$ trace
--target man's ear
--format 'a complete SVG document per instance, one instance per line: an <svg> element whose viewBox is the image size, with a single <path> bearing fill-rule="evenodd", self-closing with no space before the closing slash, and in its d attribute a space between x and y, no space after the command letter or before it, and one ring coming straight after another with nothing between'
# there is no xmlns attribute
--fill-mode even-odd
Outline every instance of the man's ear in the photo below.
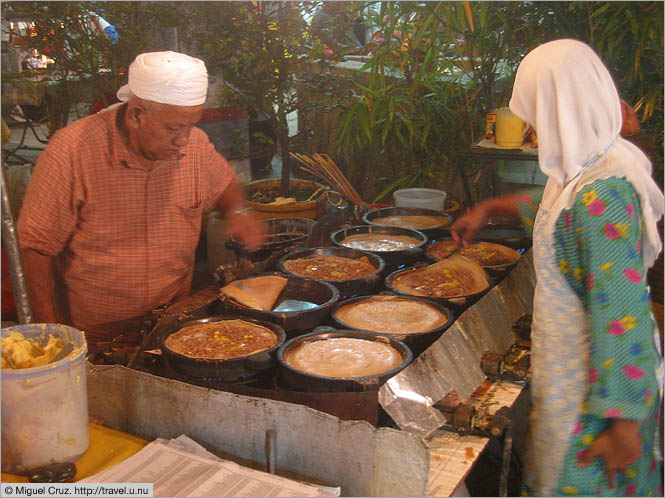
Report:
<svg viewBox="0 0 665 498"><path fill-rule="evenodd" d="M134 102L129 104L126 113L126 122L128 127L134 129L138 129L140 126L140 121L145 113L146 111L144 106L138 102Z"/></svg>

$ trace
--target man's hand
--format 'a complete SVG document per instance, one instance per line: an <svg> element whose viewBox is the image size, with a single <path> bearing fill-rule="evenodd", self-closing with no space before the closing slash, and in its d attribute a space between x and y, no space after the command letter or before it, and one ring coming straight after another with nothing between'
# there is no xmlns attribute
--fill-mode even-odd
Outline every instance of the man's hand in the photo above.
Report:
<svg viewBox="0 0 665 498"><path fill-rule="evenodd" d="M601 457L604 463L610 488L615 488L615 472L624 470L636 461L641 455L642 451L641 447L640 422L632 420L615 419L605 431L601 432L586 452L578 459L578 466L586 467L597 457Z"/></svg>
<svg viewBox="0 0 665 498"><path fill-rule="evenodd" d="M251 251L257 251L265 241L267 228L265 223L255 214L251 212L236 212L224 217L225 233L245 246Z"/></svg>

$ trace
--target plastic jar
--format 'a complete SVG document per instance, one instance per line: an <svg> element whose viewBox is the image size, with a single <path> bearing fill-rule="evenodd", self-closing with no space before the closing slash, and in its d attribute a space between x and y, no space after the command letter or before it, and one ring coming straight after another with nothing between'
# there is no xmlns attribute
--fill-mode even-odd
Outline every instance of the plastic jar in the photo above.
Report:
<svg viewBox="0 0 665 498"><path fill-rule="evenodd" d="M495 142L499 147L508 148L518 148L524 143L524 135L526 123L510 111L509 107L504 107L496 110L495 135Z"/></svg>
<svg viewBox="0 0 665 498"><path fill-rule="evenodd" d="M73 347L72 351L59 361L34 368L14 369L2 369L1 420L1 442L2 472L17 474L26 474L37 468L51 464L75 461L88 449L89 441L86 365L87 344L83 333L75 328L58 324L24 324L1 329L2 337L6 337L12 332L19 332L25 337L45 345L49 334L63 338L66 348Z"/></svg>
<svg viewBox="0 0 665 498"><path fill-rule="evenodd" d="M422 188L408 188L395 191L393 195L397 207L411 207L429 209L439 211L443 210L447 193L440 190Z"/></svg>

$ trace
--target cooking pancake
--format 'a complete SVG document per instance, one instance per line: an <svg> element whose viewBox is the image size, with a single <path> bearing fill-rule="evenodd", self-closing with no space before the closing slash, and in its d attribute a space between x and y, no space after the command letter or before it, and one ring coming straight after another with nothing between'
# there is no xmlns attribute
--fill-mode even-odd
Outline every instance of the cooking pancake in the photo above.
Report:
<svg viewBox="0 0 665 498"><path fill-rule="evenodd" d="M288 260L284 262L284 267L290 272L299 275L325 280L347 280L369 275L375 274L377 269L371 264L366 256L357 259L351 258L347 258L334 255L314 255L314 256Z"/></svg>
<svg viewBox="0 0 665 498"><path fill-rule="evenodd" d="M359 234L351 235L343 239L340 244L346 247L363 250L379 252L382 251L397 251L412 248L420 245L422 241L406 235L396 235L373 233Z"/></svg>
<svg viewBox="0 0 665 498"><path fill-rule="evenodd" d="M268 328L252 323L237 319L195 324L184 327L166 338L164 342L165 346L172 351L189 357L211 359L228 359L246 356L270 349L278 343L278 336Z"/></svg>
<svg viewBox="0 0 665 498"><path fill-rule="evenodd" d="M447 315L428 303L411 298L395 296L372 296L362 300L346 305L342 305L335 313L335 318L351 328L395 335L417 334L434 330L446 324L448 320Z"/></svg>
<svg viewBox="0 0 665 498"><path fill-rule="evenodd" d="M460 255L455 255L427 267L418 269L404 271L396 274L388 283L399 291L411 295L425 297L446 299L472 295L484 291L490 286L483 268L475 262Z"/></svg>
<svg viewBox="0 0 665 498"><path fill-rule="evenodd" d="M284 359L286 363L296 369L307 373L329 377L346 378L363 377L382 374L399 366L404 360L400 352L391 346L382 342L346 337L332 338L305 342L285 352Z"/></svg>
<svg viewBox="0 0 665 498"><path fill-rule="evenodd" d="M233 281L221 289L221 293L236 302L244 306L257 310L268 311L272 310L275 303L288 281L286 278L278 276L263 276L246 279Z"/></svg>
<svg viewBox="0 0 665 498"><path fill-rule="evenodd" d="M517 262L521 257L520 253L511 248L498 244L487 242L478 242L460 250L459 254L472 260L484 267L491 267L496 266L509 265ZM456 243L451 240L446 240L433 243L427 247L427 253L439 260L449 257L456 250Z"/></svg>
<svg viewBox="0 0 665 498"><path fill-rule="evenodd" d="M379 217L371 220L371 224L392 226L419 230L428 229L444 226L448 224L449 220L447 217L431 215L395 215L391 216Z"/></svg>

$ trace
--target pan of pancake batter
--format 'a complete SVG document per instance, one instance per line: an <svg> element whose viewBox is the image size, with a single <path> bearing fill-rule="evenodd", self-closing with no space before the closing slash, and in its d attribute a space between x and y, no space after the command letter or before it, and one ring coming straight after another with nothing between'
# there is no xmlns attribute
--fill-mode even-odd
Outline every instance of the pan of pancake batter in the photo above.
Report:
<svg viewBox="0 0 665 498"><path fill-rule="evenodd" d="M341 300L352 296L365 295L372 293L377 286L382 283L382 273L385 267L384 260L375 254L365 251L343 247L319 247L321 248L301 249L295 250L282 257L278 264L279 270L287 274L300 275L318 280L323 280L335 286L339 291ZM361 267L364 262L365 268ZM336 258L331 260L325 258Z"/></svg>
<svg viewBox="0 0 665 498"><path fill-rule="evenodd" d="M360 329L390 335L406 344L415 356L419 355L444 333L453 324L454 316L451 310L442 304L430 301L420 297L391 295L360 296L345 300L336 305L331 314L331 318L335 325L341 329Z"/></svg>
<svg viewBox="0 0 665 498"><path fill-rule="evenodd" d="M368 224L373 225L393 226L414 229L421 231L430 238L440 237L448 233L448 228L453 220L452 216L447 213L430 209L410 207L389 207L387 208L380 208L368 211L363 217L363 221Z"/></svg>
<svg viewBox="0 0 665 498"><path fill-rule="evenodd" d="M283 329L276 324L246 317L234 316L217 316L178 323L164 332L160 338L161 350L173 369L183 374L198 378L205 378L232 383L246 381L270 370L275 366L275 355L277 350L285 341L286 335ZM195 344L182 337L179 343L175 341L177 333L199 334ZM212 330L214 326L218 326L218 330Z"/></svg>
<svg viewBox="0 0 665 498"><path fill-rule="evenodd" d="M339 230L332 234L331 240L335 246L348 247L373 253L382 258L386 266L386 272L393 271L398 268L410 265L424 257L424 248L430 239L424 233L418 230L399 227L375 225L358 225Z"/></svg>
<svg viewBox="0 0 665 498"><path fill-rule="evenodd" d="M282 345L276 353L281 379L291 387L300 391L347 392L362 392L376 389L407 366L413 358L410 348L402 342L389 335L357 330L336 330L325 327L319 327L314 332L291 339Z"/></svg>

